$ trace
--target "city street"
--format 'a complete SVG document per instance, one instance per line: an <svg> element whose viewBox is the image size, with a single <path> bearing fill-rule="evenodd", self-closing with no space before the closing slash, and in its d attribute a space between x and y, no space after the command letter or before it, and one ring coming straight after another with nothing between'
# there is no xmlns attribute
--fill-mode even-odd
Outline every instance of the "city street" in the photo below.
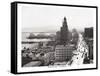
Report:
<svg viewBox="0 0 100 76"><path fill-rule="evenodd" d="M72 53L74 54L70 62L67 62L71 65L79 65L83 64L84 59L86 56L87 54L88 56L88 47L86 43L83 39L83 37L80 33L79 36L79 38L77 46L77 50L76 50Z"/></svg>

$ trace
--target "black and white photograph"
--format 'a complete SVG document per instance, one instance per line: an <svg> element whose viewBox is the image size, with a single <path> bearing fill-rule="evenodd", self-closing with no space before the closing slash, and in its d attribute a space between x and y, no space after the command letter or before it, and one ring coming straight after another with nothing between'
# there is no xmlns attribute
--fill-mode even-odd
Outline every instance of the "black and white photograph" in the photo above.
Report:
<svg viewBox="0 0 100 76"><path fill-rule="evenodd" d="M96 44L96 7L87 7L81 6L83 7L73 6L67 6L51 5L45 4L47 5L41 4L29 4L19 3L18 5L18 9L17 13L18 17L18 30L17 28L18 34L18 42L17 40L18 46L17 54L18 66L18 70L22 72L33 71L40 71L59 70L80 69L92 68L96 68Z"/></svg>

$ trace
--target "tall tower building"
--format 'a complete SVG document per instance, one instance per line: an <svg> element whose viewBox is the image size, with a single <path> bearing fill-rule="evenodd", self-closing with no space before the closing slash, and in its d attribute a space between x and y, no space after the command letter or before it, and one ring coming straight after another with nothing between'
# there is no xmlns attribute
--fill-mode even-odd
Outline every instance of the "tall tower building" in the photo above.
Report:
<svg viewBox="0 0 100 76"><path fill-rule="evenodd" d="M69 42L69 38L71 38L71 35L68 29L68 27L66 17L64 17L61 29L59 29L61 30L56 33L57 37L57 39L56 39L58 43L55 48L55 61L58 62L62 62L70 60L72 57L72 53L74 49L75 51L75 47L72 45L67 45Z"/></svg>
<svg viewBox="0 0 100 76"><path fill-rule="evenodd" d="M61 44L65 44L64 45L68 43L68 36L69 32L68 34L69 30L68 32L68 27L66 19L66 17L64 17L63 24L62 25L64 26L61 27L60 36L60 40Z"/></svg>

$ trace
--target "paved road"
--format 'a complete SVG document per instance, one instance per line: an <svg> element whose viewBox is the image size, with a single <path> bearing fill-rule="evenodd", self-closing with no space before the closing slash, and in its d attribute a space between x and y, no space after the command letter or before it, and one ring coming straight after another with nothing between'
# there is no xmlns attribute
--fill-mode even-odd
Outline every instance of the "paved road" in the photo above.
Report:
<svg viewBox="0 0 100 76"><path fill-rule="evenodd" d="M79 37L77 45L77 50L76 50L72 53L74 54L70 62L68 62L68 64L73 65L79 65L83 64L84 59L87 53L87 57L88 55L88 47L85 41L84 40L82 35L80 34L79 33Z"/></svg>

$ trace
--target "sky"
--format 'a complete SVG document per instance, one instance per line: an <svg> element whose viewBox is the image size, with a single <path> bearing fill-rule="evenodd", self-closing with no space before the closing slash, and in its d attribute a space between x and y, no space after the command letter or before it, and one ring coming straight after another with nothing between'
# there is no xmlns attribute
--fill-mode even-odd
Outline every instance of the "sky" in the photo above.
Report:
<svg viewBox="0 0 100 76"><path fill-rule="evenodd" d="M62 26L63 18L66 17L68 26L68 29L71 30L74 28L80 31L83 31L85 27L91 27L96 26L96 12L95 8L90 8L74 7L62 6L58 6L42 5L36 5L26 4L22 4L22 12L21 10L22 14L22 31L25 32L54 32L59 31L61 26Z"/></svg>

